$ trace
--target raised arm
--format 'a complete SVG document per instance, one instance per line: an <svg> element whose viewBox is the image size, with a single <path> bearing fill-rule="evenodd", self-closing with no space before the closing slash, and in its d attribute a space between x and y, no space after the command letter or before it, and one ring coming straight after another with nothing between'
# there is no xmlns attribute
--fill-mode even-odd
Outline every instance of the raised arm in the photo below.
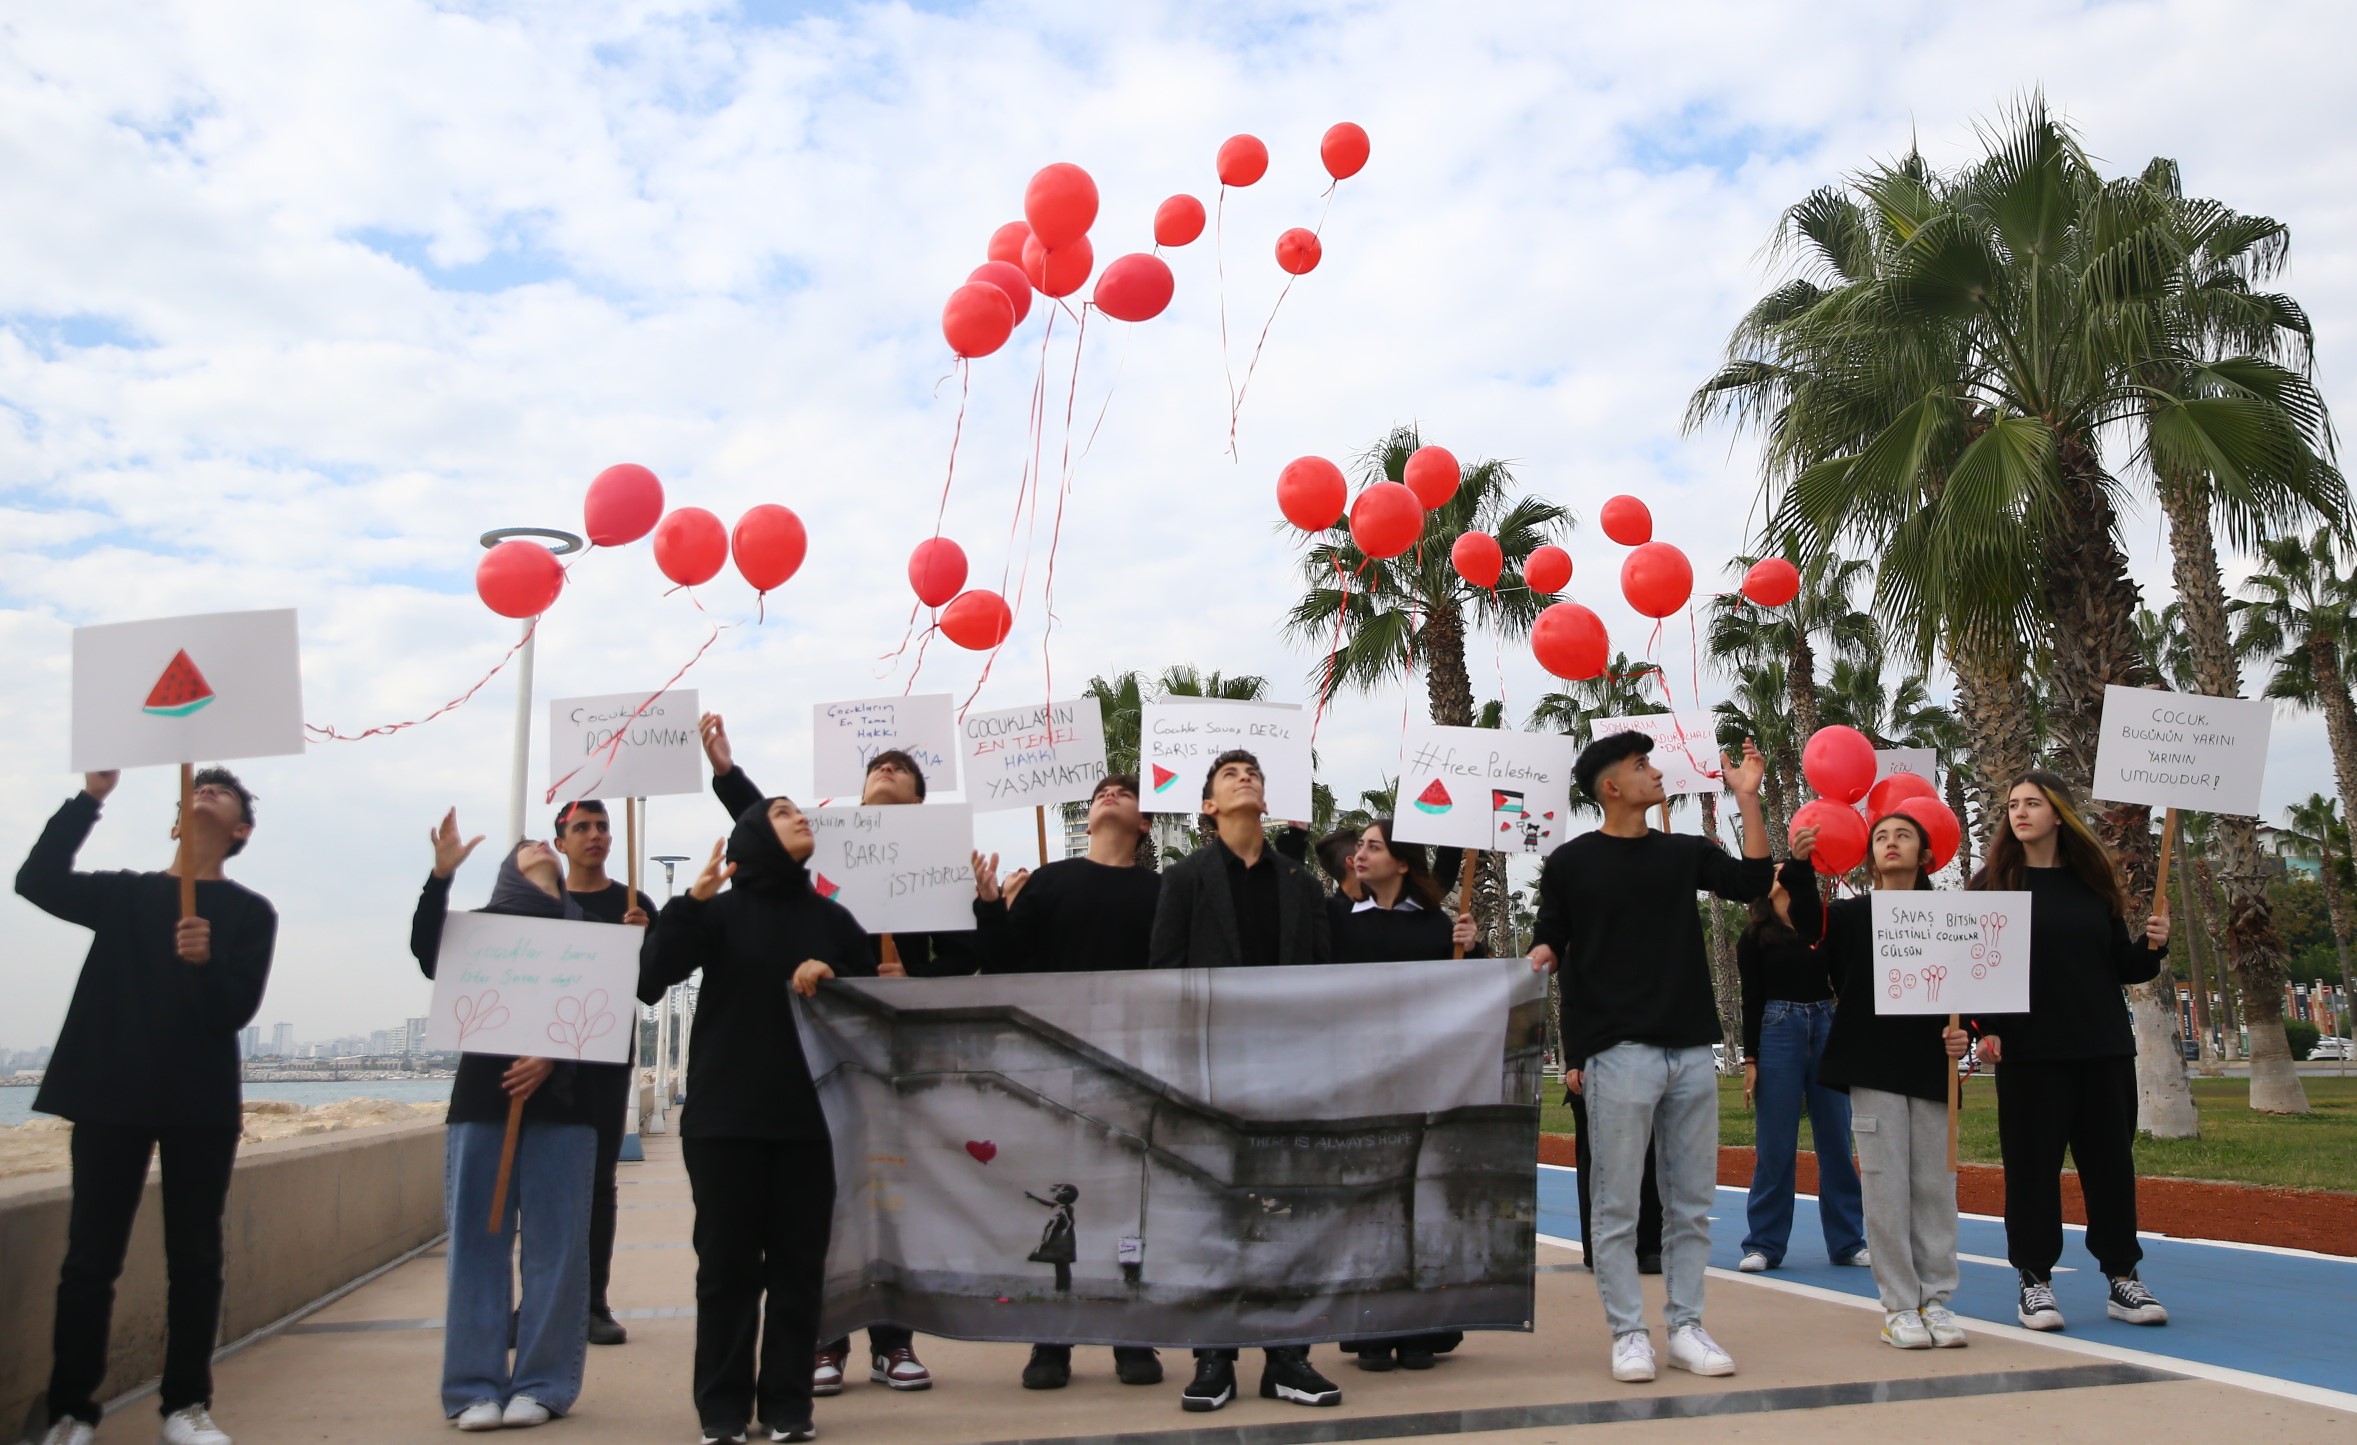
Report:
<svg viewBox="0 0 2357 1445"><path fill-rule="evenodd" d="M59 919L95 929L106 915L107 884L100 876L74 870L73 864L80 845L86 840L99 814L102 799L111 791L116 773L89 774L86 789L70 798L49 820L16 877L16 893Z"/></svg>

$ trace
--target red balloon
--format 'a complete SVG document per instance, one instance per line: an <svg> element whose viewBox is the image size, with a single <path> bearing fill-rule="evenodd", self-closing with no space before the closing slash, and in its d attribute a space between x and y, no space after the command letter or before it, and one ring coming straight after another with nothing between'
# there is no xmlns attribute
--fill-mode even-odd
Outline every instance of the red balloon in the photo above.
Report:
<svg viewBox="0 0 2357 1445"><path fill-rule="evenodd" d="M1768 608L1780 607L1790 602L1797 596L1801 581L1797 568L1789 561L1780 557L1770 557L1757 562L1747 571L1741 585L1742 593L1756 605Z"/></svg>
<svg viewBox="0 0 2357 1445"><path fill-rule="evenodd" d="M1283 232L1276 242L1276 259L1281 269L1292 275L1303 275L1315 269L1322 256L1322 246L1317 236L1308 229L1296 227Z"/></svg>
<svg viewBox="0 0 2357 1445"><path fill-rule="evenodd" d="M1024 197L1025 218L1035 238L1049 250L1065 247L1083 238L1097 217L1099 202L1097 187L1087 172L1077 165L1059 162L1040 169L1029 182Z"/></svg>
<svg viewBox="0 0 2357 1445"><path fill-rule="evenodd" d="M1870 819L1879 819L1896 811L1898 803L1909 797L1924 797L1937 799L1937 792L1930 782L1913 773L1894 773L1874 783L1866 797L1865 816Z"/></svg>
<svg viewBox="0 0 2357 1445"><path fill-rule="evenodd" d="M1276 485L1279 508L1291 523L1306 532L1326 531L1340 521L1348 501L1347 483L1341 470L1329 460L1314 455L1295 459L1281 471Z"/></svg>
<svg viewBox="0 0 2357 1445"><path fill-rule="evenodd" d="M1461 480L1461 469L1454 455L1442 447L1429 445L1420 448L1408 458L1403 469L1403 481L1427 511L1443 505L1456 494Z"/></svg>
<svg viewBox="0 0 2357 1445"><path fill-rule="evenodd" d="M1126 322L1147 322L1162 313L1172 299L1175 283L1170 267L1155 255L1133 253L1117 258L1104 269L1093 292L1095 304L1110 317Z"/></svg>
<svg viewBox="0 0 2357 1445"><path fill-rule="evenodd" d="M1567 601L1549 605L1534 622L1530 633L1534 657L1549 673L1567 680L1584 680L1598 676L1606 669L1609 646L1608 634L1600 616L1582 605Z"/></svg>
<svg viewBox="0 0 2357 1445"><path fill-rule="evenodd" d="M1652 539L1652 521L1649 510L1642 501L1632 496L1618 495L1607 500L1600 511L1600 524L1609 539L1624 546L1636 547Z"/></svg>
<svg viewBox="0 0 2357 1445"><path fill-rule="evenodd" d="M1354 122L1340 122L1328 129L1322 140L1320 150L1321 158L1330 175L1337 180L1351 178L1364 167L1369 157L1371 145L1367 132Z"/></svg>
<svg viewBox="0 0 2357 1445"><path fill-rule="evenodd" d="M1849 807L1866 797L1874 782L1877 765L1872 744L1858 729L1836 724L1819 728L1805 743L1802 758L1803 772L1810 787L1822 796Z"/></svg>
<svg viewBox="0 0 2357 1445"><path fill-rule="evenodd" d="M997 646L1012 629L1011 609L1001 595L985 588L960 593L940 614L938 627L952 642L968 650L985 651Z"/></svg>
<svg viewBox="0 0 2357 1445"><path fill-rule="evenodd" d="M910 556L907 570L910 583L920 601L929 608L938 608L958 595L963 588L968 574L968 561L960 546L949 538L935 537L919 543Z"/></svg>
<svg viewBox="0 0 2357 1445"><path fill-rule="evenodd" d="M968 277L968 283L987 283L995 286L1005 293L1014 311L1015 324L1019 326L1026 318L1032 300L1033 288L1021 266L1019 252L1016 262L989 261L976 268Z"/></svg>
<svg viewBox="0 0 2357 1445"><path fill-rule="evenodd" d="M1471 586L1487 590L1495 588L1501 576L1503 565L1503 554L1499 543L1489 534L1477 531L1468 531L1460 535L1452 547L1452 562L1460 577Z"/></svg>
<svg viewBox="0 0 2357 1445"><path fill-rule="evenodd" d="M745 512L732 534L732 555L738 569L748 583L762 594L782 585L798 571L807 553L807 534L801 519L791 510L779 504L759 504Z"/></svg>
<svg viewBox="0 0 2357 1445"><path fill-rule="evenodd" d="M943 336L954 353L962 358L972 359L989 355L1005 344L1016 323L1014 308L997 285L987 281L972 281L958 287L945 304L942 319Z"/></svg>
<svg viewBox="0 0 2357 1445"><path fill-rule="evenodd" d="M1641 614L1658 619L1670 616L1686 605L1692 594L1693 573L1689 561L1678 548L1665 542L1647 542L1637 547L1625 558L1621 571L1621 585L1626 600Z"/></svg>
<svg viewBox="0 0 2357 1445"><path fill-rule="evenodd" d="M1386 481L1367 486L1350 507L1350 527L1354 543L1370 558L1389 558L1398 556L1414 545L1422 529L1423 511L1412 492L1403 484Z"/></svg>
<svg viewBox="0 0 2357 1445"><path fill-rule="evenodd" d="M538 616L556 601L565 580L563 566L548 547L538 542L518 538L504 541L489 549L478 562L476 582L479 597L492 611L506 618L521 619Z"/></svg>
<svg viewBox="0 0 2357 1445"><path fill-rule="evenodd" d="M1269 161L1269 153L1264 143L1250 134L1239 134L1226 140L1217 151L1216 170L1220 181L1226 186L1247 187L1257 182L1265 175Z"/></svg>
<svg viewBox="0 0 2357 1445"><path fill-rule="evenodd" d="M1087 280L1093 268L1093 247L1084 235L1063 247L1052 250L1044 249L1036 237L1026 242L1023 261L1023 268L1032 285L1051 297L1063 297L1076 292Z"/></svg>
<svg viewBox="0 0 2357 1445"><path fill-rule="evenodd" d="M1569 582L1573 574L1573 561L1565 550L1550 543L1534 548L1524 563L1524 580L1534 594L1550 596L1560 592Z"/></svg>
<svg viewBox="0 0 2357 1445"><path fill-rule="evenodd" d="M1198 239L1206 224L1206 211L1201 202L1191 195L1180 193L1167 198L1157 209L1153 226L1156 244L1175 247L1187 245Z"/></svg>
<svg viewBox="0 0 2357 1445"><path fill-rule="evenodd" d="M665 497L659 480L648 468L625 462L603 469L590 484L585 501L585 532L591 544L603 547L625 545L648 535L662 515Z"/></svg>
<svg viewBox="0 0 2357 1445"><path fill-rule="evenodd" d="M1021 267L1024 243L1032 237L1031 227L1024 221L1011 221L1000 226L993 233L987 247L987 258L992 261L1001 261Z"/></svg>
<svg viewBox="0 0 2357 1445"><path fill-rule="evenodd" d="M729 558L729 532L720 519L708 510L685 506L668 513L657 526L653 535L653 550L658 567L671 581L683 586L701 585L717 575Z"/></svg>
<svg viewBox="0 0 2357 1445"><path fill-rule="evenodd" d="M1868 843L1868 830L1864 820L1853 807L1821 798L1804 805L1793 814L1791 829L1794 834L1805 828L1818 829L1811 860L1818 873L1836 876L1847 873L1865 859Z"/></svg>
<svg viewBox="0 0 2357 1445"><path fill-rule="evenodd" d="M1952 809L1936 797L1918 795L1900 799L1894 811L1919 823L1926 831L1932 872L1943 869L1953 860L1960 845L1962 833L1961 823Z"/></svg>

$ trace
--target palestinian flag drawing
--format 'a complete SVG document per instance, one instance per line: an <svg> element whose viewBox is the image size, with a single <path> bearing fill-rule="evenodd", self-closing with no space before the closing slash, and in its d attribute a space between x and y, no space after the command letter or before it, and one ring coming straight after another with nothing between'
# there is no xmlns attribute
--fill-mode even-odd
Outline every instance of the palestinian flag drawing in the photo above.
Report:
<svg viewBox="0 0 2357 1445"><path fill-rule="evenodd" d="M153 716L179 718L189 716L214 701L216 695L184 649L177 651L150 691L141 711Z"/></svg>
<svg viewBox="0 0 2357 1445"><path fill-rule="evenodd" d="M1447 813L1453 806L1453 801L1439 779L1434 778L1429 784L1413 801L1417 809L1428 814L1438 815Z"/></svg>
<svg viewBox="0 0 2357 1445"><path fill-rule="evenodd" d="M1152 764L1152 791L1157 794L1166 792L1178 777L1177 773L1158 764Z"/></svg>
<svg viewBox="0 0 2357 1445"><path fill-rule="evenodd" d="M816 891L820 897L831 900L837 898L841 891L841 886L826 878L823 873L814 873Z"/></svg>
<svg viewBox="0 0 2357 1445"><path fill-rule="evenodd" d="M1519 815L1525 813L1524 796L1521 792L1492 789L1493 813Z"/></svg>

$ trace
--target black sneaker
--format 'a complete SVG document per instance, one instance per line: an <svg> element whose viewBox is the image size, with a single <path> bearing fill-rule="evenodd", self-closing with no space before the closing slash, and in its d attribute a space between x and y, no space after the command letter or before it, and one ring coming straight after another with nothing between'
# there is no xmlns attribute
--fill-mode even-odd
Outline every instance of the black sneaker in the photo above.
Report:
<svg viewBox="0 0 2357 1445"><path fill-rule="evenodd" d="M1398 1363L1389 1347L1375 1348L1371 1347L1355 1350L1355 1364L1360 1370L1372 1373L1388 1372L1397 1368Z"/></svg>
<svg viewBox="0 0 2357 1445"><path fill-rule="evenodd" d="M1342 1391L1314 1368L1304 1347L1269 1351L1258 1391L1263 1399L1279 1399L1308 1406L1323 1407L1340 1405Z"/></svg>
<svg viewBox="0 0 2357 1445"><path fill-rule="evenodd" d="M2166 1309L2139 1280L2135 1271L2125 1275L2110 1277L2107 1312L2111 1319L2139 1325L2166 1325L2169 1317Z"/></svg>
<svg viewBox="0 0 2357 1445"><path fill-rule="evenodd" d="M1164 1372L1156 1350L1145 1347L1115 1347L1113 1351L1117 1377L1123 1385L1144 1386L1160 1385L1164 1379Z"/></svg>
<svg viewBox="0 0 2357 1445"><path fill-rule="evenodd" d="M1413 1371L1429 1370L1435 1367L1436 1361L1435 1352L1427 1348L1415 1347L1402 1347L1397 1352L1397 1361L1400 1368Z"/></svg>
<svg viewBox="0 0 2357 1445"><path fill-rule="evenodd" d="M2036 1278L2025 1270L2019 1273L2019 1297L2016 1316L2023 1327L2039 1331L2057 1331L2064 1328L2065 1322L2057 1304L2050 1282Z"/></svg>
<svg viewBox="0 0 2357 1445"><path fill-rule="evenodd" d="M1198 1357L1195 1377L1182 1393L1181 1402L1183 1409L1190 1412L1211 1412L1225 1407L1235 1396L1235 1372L1234 1361L1218 1356Z"/></svg>
<svg viewBox="0 0 2357 1445"><path fill-rule="evenodd" d="M601 1346L617 1346L625 1344L628 1338L627 1329L608 1311L597 1311L593 1310L588 1319L587 1338L589 1344Z"/></svg>
<svg viewBox="0 0 2357 1445"><path fill-rule="evenodd" d="M1641 1275L1661 1275L1663 1271L1662 1255L1658 1253L1645 1253L1638 1256L1638 1270Z"/></svg>
<svg viewBox="0 0 2357 1445"><path fill-rule="evenodd" d="M1063 1389L1070 1381L1071 1348L1067 1346L1036 1344L1032 1348L1029 1360L1021 1374L1022 1387L1031 1390Z"/></svg>

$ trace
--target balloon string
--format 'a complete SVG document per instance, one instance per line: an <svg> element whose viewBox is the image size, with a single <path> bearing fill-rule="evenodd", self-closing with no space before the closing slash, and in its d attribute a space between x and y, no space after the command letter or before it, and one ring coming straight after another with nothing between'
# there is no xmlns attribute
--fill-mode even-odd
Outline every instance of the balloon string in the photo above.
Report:
<svg viewBox="0 0 2357 1445"><path fill-rule="evenodd" d="M1667 678L1666 668L1656 661L1634 674L1640 681L1649 674L1660 689L1671 720L1671 727L1679 748L1690 766L1703 776L1716 779L1723 776L1714 739L1702 758L1697 758L1694 752L1694 738L1685 729ZM1664 622L1657 618L1647 649L1648 654L1657 652ZM1695 683L1695 695L1699 701L1698 662ZM1690 646L1692 641L1692 633L1690 624Z"/></svg>
<svg viewBox="0 0 2357 1445"><path fill-rule="evenodd" d="M659 688L643 700L627 719L615 729L612 737L591 754L591 761L586 761L557 779L546 791L543 803L551 803L568 782L595 763L599 771L590 783L602 782L626 737L629 726L641 718L655 701L660 700L704 655L724 631L738 625L715 623L704 641L680 668ZM581 796L589 796L589 790L585 789Z"/></svg>
<svg viewBox="0 0 2357 1445"><path fill-rule="evenodd" d="M1043 680L1047 689L1045 701L1051 704L1054 698L1050 641L1056 618L1053 603L1055 569L1060 542L1062 520L1072 485L1074 463L1070 448L1071 427L1081 360L1080 348L1077 343L1070 389L1068 393L1063 463L1058 499L1052 524L1050 549L1043 585L1043 610L1045 615L1042 640ZM1083 305L1080 340L1084 342L1089 306ZM1093 429L1082 454L1083 461L1096 436ZM1104 405L1109 408L1112 391L1109 386ZM1104 414L1101 409L1097 424L1101 426Z"/></svg>
<svg viewBox="0 0 2357 1445"><path fill-rule="evenodd" d="M962 428L970 394L971 370L963 357L956 359L955 370L962 384L944 482L937 505L936 524L933 536L936 541L940 538L946 511L946 503L953 484L956 459L962 440ZM922 603L921 598L912 608L904 627L903 637L895 648L880 659L890 665L905 653L914 630L914 620Z"/></svg>
<svg viewBox="0 0 2357 1445"><path fill-rule="evenodd" d="M1337 669L1337 659L1340 654L1340 642L1350 594L1350 585L1353 578L1369 564L1363 559L1358 568L1343 572L1336 557L1336 570L1343 573L1343 584L1337 605L1335 629L1313 718L1311 742L1313 754L1323 710L1331 693Z"/></svg>
<svg viewBox="0 0 2357 1445"><path fill-rule="evenodd" d="M1289 276L1260 334L1242 383L1232 391L1231 408L1230 453L1231 459L1240 462L1237 439L1240 422L1240 411L1267 339L1277 315L1298 277Z"/></svg>
<svg viewBox="0 0 2357 1445"><path fill-rule="evenodd" d="M1502 728L1509 727L1507 687L1502 664L1502 628L1493 625L1493 660L1497 675L1501 715L1500 724ZM1494 584L1489 590L1493 600L1493 615L1502 605Z"/></svg>
<svg viewBox="0 0 2357 1445"><path fill-rule="evenodd" d="M1224 202L1228 187L1223 181L1216 201L1215 212L1215 265L1217 277L1218 304L1223 365L1231 407L1231 441L1234 429L1233 419L1237 403L1236 385L1232 365L1225 299L1224 272Z"/></svg>
<svg viewBox="0 0 2357 1445"><path fill-rule="evenodd" d="M421 718L370 727L358 733L344 734L330 725L304 724L305 731L316 736L322 741L354 742L377 736L389 735L428 723L468 702L512 661L517 652L531 642L536 633L540 618L535 617L520 639L510 647L497 664L460 695Z"/></svg>

